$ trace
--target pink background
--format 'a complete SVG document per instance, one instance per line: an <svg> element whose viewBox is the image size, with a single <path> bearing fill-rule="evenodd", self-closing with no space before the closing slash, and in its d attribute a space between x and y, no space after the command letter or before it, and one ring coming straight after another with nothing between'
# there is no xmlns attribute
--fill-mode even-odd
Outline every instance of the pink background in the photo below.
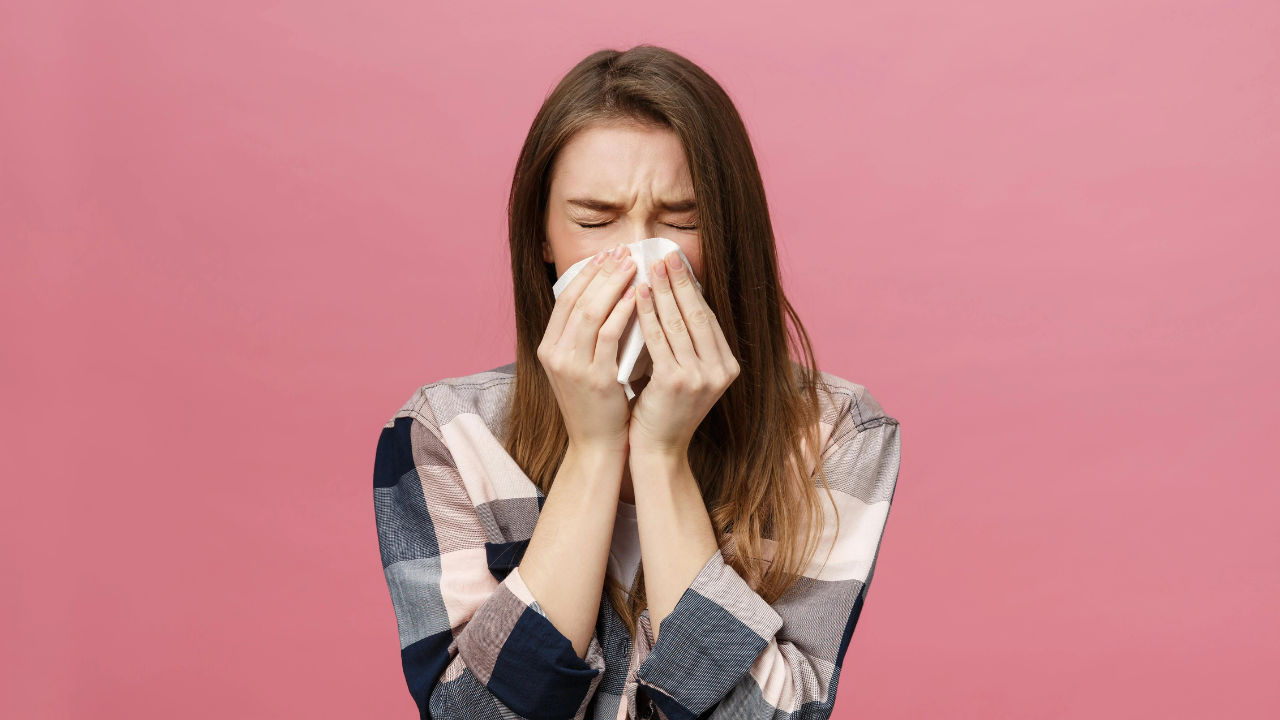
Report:
<svg viewBox="0 0 1280 720"><path fill-rule="evenodd" d="M374 533L371 474L378 430L420 383L495 367L515 357L502 210L516 151L545 92L578 59L603 45L666 44L705 66L736 99L756 142L776 222L787 284L827 370L866 385L904 425L904 463L869 600L845 662L835 718L1280 718L1280 506L1277 393L1280 352L1280 4L1273 1L1023 2L634 3L215 2L4 2L0 7L0 715L9 718L286 718L413 717Z"/></svg>

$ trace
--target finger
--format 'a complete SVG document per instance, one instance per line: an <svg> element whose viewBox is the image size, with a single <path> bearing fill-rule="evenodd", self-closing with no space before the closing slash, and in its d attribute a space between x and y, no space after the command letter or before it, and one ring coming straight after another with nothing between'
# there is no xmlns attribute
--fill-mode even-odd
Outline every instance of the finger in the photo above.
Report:
<svg viewBox="0 0 1280 720"><path fill-rule="evenodd" d="M599 331L595 352L595 362L602 363L611 368L614 375L618 373L617 360L618 347L621 337L626 330L636 305L635 292L635 286L629 286L611 312L609 317Z"/></svg>
<svg viewBox="0 0 1280 720"><path fill-rule="evenodd" d="M652 266L650 276L653 299L668 343L676 361L682 366L691 366L697 364L698 356L688 332L685 321L680 312L667 271L667 264L661 259Z"/></svg>
<svg viewBox="0 0 1280 720"><path fill-rule="evenodd" d="M562 330L561 339L570 350L576 346L579 335L577 330L581 311L589 305L592 297L599 289L601 276L610 266L610 254L618 247L616 246L602 251L596 255L588 266L592 267L591 276L579 291L575 299L565 309L565 321Z"/></svg>
<svg viewBox="0 0 1280 720"><path fill-rule="evenodd" d="M679 253L673 249L665 258L668 279L688 332L698 356L706 363L720 364L721 360L720 348L712 327L714 321L712 313L704 298L695 286L692 275L687 269Z"/></svg>
<svg viewBox="0 0 1280 720"><path fill-rule="evenodd" d="M594 357L598 333L635 271L634 261L626 250L622 248L623 257L619 258L610 255L601 267L586 294L580 299L565 332L572 332L575 336L573 353L582 363L591 363Z"/></svg>
<svg viewBox="0 0 1280 720"><path fill-rule="evenodd" d="M736 376L740 369L738 362L724 335L723 329L718 319L713 313L711 319L711 324L719 347L722 360L730 371Z"/></svg>
<svg viewBox="0 0 1280 720"><path fill-rule="evenodd" d="M580 339L584 346L589 343L592 349L598 353L599 335L613 316L616 309L622 302L621 297L628 290L636 271L635 262L628 252L619 262L618 266L607 279L602 282L601 286L582 316L582 321L575 330L580 334ZM595 320L588 322L588 318L600 318Z"/></svg>
<svg viewBox="0 0 1280 720"><path fill-rule="evenodd" d="M728 343L722 327L717 317L712 312L710 324L718 346L721 356L726 359L733 357L733 353Z"/></svg>
<svg viewBox="0 0 1280 720"><path fill-rule="evenodd" d="M621 245L617 245L604 251L603 259L595 275L583 291L578 303L579 308L584 308L588 306L594 296L599 292L603 282L614 272L624 256L620 257L618 252L625 252Z"/></svg>
<svg viewBox="0 0 1280 720"><path fill-rule="evenodd" d="M556 299L555 304L544 335L554 345L560 338L575 304L596 274L604 257L605 251L602 251L583 267Z"/></svg>
<svg viewBox="0 0 1280 720"><path fill-rule="evenodd" d="M655 375L673 371L677 363L668 342L661 322L657 314L651 286L641 283L636 291L637 313L644 341L653 363Z"/></svg>

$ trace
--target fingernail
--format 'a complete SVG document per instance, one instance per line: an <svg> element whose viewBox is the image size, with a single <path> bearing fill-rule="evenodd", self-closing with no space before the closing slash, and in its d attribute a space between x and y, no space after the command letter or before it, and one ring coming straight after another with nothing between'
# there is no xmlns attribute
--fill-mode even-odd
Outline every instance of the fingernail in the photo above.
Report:
<svg viewBox="0 0 1280 720"><path fill-rule="evenodd" d="M625 291L623 298L627 299L631 298L635 292L635 286L631 286Z"/></svg>
<svg viewBox="0 0 1280 720"><path fill-rule="evenodd" d="M626 252L626 248L622 245L618 245L613 252L613 257L616 259L621 259Z"/></svg>
<svg viewBox="0 0 1280 720"><path fill-rule="evenodd" d="M648 284L640 284L639 287L638 293L640 297L647 299L649 298L651 293L650 288Z"/></svg>
<svg viewBox="0 0 1280 720"><path fill-rule="evenodd" d="M604 259L607 255L607 251L600 251L595 257L595 264L603 264Z"/></svg>
<svg viewBox="0 0 1280 720"><path fill-rule="evenodd" d="M634 264L633 259L628 255L619 266L619 270L624 271L629 270Z"/></svg>
<svg viewBox="0 0 1280 720"><path fill-rule="evenodd" d="M658 277L663 278L667 278L667 271L665 263L660 262L655 264L654 272Z"/></svg>
<svg viewBox="0 0 1280 720"><path fill-rule="evenodd" d="M673 269L679 271L683 269L683 264L680 260L679 254L674 251L672 251L666 255L666 263Z"/></svg>

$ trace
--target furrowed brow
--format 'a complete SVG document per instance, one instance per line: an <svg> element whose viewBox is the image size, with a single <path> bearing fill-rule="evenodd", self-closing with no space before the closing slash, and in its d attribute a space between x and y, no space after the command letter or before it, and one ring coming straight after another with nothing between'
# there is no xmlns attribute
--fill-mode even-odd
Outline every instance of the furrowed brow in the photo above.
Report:
<svg viewBox="0 0 1280 720"><path fill-rule="evenodd" d="M690 198L685 200L667 202L665 201L660 203L661 208L669 212L688 212L696 209L696 202Z"/></svg>
<svg viewBox="0 0 1280 720"><path fill-rule="evenodd" d="M569 204L593 211L608 212L616 211L621 209L621 205L602 200L590 198L572 198L567 201Z"/></svg>

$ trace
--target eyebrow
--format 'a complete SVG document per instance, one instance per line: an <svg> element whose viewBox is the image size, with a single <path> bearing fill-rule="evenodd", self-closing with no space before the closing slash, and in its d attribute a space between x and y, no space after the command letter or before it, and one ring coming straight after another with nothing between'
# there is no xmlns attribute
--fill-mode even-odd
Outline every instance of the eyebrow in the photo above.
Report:
<svg viewBox="0 0 1280 720"><path fill-rule="evenodd" d="M616 211L621 209L621 204L590 198L573 198L566 201L570 204L590 210L604 212ZM676 201L663 201L658 203L660 208L669 212L686 212L696 209L696 202L690 198Z"/></svg>

